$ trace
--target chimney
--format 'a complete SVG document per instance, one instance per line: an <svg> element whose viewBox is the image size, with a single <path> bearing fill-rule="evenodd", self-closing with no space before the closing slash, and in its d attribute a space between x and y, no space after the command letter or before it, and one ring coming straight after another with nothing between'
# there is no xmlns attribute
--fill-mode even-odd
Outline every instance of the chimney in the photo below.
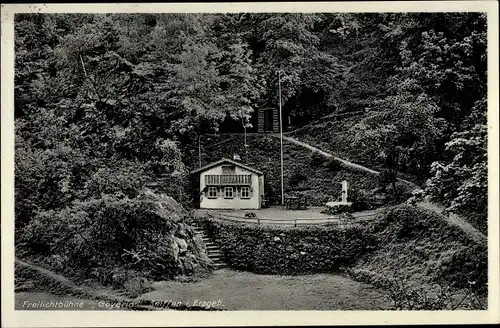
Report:
<svg viewBox="0 0 500 328"><path fill-rule="evenodd" d="M233 160L241 161L241 159L239 155L237 154L233 154Z"/></svg>

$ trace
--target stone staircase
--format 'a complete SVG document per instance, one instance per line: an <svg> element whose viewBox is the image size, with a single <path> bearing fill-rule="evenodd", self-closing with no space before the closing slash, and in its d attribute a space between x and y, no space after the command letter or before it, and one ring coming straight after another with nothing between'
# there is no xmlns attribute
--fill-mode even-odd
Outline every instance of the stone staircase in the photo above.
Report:
<svg viewBox="0 0 500 328"><path fill-rule="evenodd" d="M215 270L221 269L227 267L226 263L224 263L222 254L218 245L217 245L210 239L206 233L200 226L192 225L193 229L197 235L201 237L207 248L208 257L212 260L214 264Z"/></svg>

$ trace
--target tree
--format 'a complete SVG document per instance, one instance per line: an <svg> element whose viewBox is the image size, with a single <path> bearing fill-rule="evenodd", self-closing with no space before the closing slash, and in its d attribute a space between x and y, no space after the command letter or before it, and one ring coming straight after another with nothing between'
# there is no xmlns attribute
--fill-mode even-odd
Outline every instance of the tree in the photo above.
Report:
<svg viewBox="0 0 500 328"><path fill-rule="evenodd" d="M426 193L446 206L448 211L467 215L475 226L486 232L487 224L488 180L487 127L486 123L487 113L487 103L485 97L481 101L477 102L471 114L464 124L466 128L462 131L453 134L450 141L446 143L446 152L450 155L449 160L437 161L432 164L431 176L426 185Z"/></svg>

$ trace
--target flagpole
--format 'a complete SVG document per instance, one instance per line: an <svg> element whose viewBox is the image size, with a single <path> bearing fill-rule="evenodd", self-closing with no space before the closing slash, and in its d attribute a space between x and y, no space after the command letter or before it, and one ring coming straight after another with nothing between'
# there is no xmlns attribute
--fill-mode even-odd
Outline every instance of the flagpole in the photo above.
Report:
<svg viewBox="0 0 500 328"><path fill-rule="evenodd" d="M281 189L282 201L281 203L283 207L284 205L284 175L283 150L283 141L282 120L282 109L281 88L281 71L278 71L279 75L279 105L280 133L280 137L281 143L280 148L281 146Z"/></svg>

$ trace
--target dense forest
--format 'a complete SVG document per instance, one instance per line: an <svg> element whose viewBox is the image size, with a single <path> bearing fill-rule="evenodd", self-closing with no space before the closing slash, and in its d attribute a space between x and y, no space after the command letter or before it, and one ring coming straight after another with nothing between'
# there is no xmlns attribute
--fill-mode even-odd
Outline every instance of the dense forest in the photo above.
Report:
<svg viewBox="0 0 500 328"><path fill-rule="evenodd" d="M282 72L282 96L285 127L288 132L335 113L363 112L362 120L352 128L357 132L351 146L383 162L390 176L400 171L413 175L428 194L451 210L485 223L487 212L487 102L486 15L481 13L281 14L240 14L18 14L15 21L16 228L21 229L47 218L47 211L61 212L78 204L98 199L134 199L144 184L161 178L167 193L183 204L190 196L185 190L189 165L184 156L195 149L198 134L230 131L234 126L250 128L255 108L278 106L278 71Z"/></svg>

